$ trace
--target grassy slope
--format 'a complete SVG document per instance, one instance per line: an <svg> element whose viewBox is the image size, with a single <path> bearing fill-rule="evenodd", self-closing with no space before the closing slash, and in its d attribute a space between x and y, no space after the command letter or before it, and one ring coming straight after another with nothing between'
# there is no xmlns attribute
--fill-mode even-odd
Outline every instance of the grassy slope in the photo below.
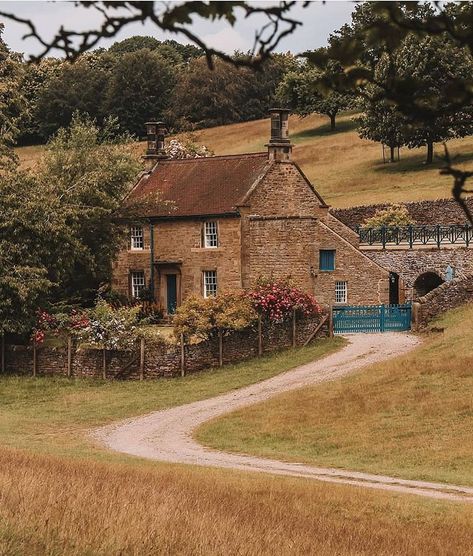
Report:
<svg viewBox="0 0 473 556"><path fill-rule="evenodd" d="M426 479L473 485L473 438L471 433L473 421L473 306L469 305L447 314L439 324L446 327L445 333L434 335L413 353L347 378L280 396L269 401L235 413L207 425L198 431L199 439L210 445L223 449L331 466L389 474L410 478Z"/></svg>
<svg viewBox="0 0 473 556"><path fill-rule="evenodd" d="M344 342L336 338L332 340L318 341L307 347L290 350L216 370L190 375L184 378L139 382L133 381L127 382L41 377L35 379L23 377L0 377L0 445L60 455L91 456L92 448L84 433L88 429L116 420L206 398L268 378L293 367L323 356L339 348ZM111 454L97 448L93 453L98 457L107 459Z"/></svg>
<svg viewBox="0 0 473 556"><path fill-rule="evenodd" d="M325 117L313 115L304 119L293 116L290 123L291 138L295 144L294 158L328 203L338 207L342 207L379 202L393 202L450 197L451 179L439 175L437 163L429 167L424 166L425 149L401 149L401 162L393 164L383 164L380 144L359 139L351 115L345 115L339 118L338 130L331 133ZM216 154L233 154L265 150L269 129L268 119L202 130L198 132L199 140L213 149ZM451 153L461 155L457 162L471 166L473 155L473 136L449 142ZM24 165L32 165L38 157L42 147L24 147L17 150ZM144 152L144 143L135 145L137 154ZM437 151L441 154L441 146L437 144Z"/></svg>

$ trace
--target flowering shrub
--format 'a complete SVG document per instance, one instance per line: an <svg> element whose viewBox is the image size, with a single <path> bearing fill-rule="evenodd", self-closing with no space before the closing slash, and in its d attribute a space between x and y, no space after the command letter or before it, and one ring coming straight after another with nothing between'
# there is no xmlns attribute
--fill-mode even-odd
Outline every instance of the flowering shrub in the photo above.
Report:
<svg viewBox="0 0 473 556"><path fill-rule="evenodd" d="M138 316L140 310L140 306L128 307L121 307L115 308L102 299L99 299L95 307L88 312L88 324L81 328L78 335L80 340L89 344L105 349L128 349L132 347L138 337L138 333L136 325Z"/></svg>
<svg viewBox="0 0 473 556"><path fill-rule="evenodd" d="M255 322L257 316L248 297L243 293L225 293L212 297L206 298L192 297L187 299L177 310L174 319L174 331L177 336L183 334L188 337L195 336L204 339L214 336L220 331L225 334L235 330L242 330Z"/></svg>
<svg viewBox="0 0 473 556"><path fill-rule="evenodd" d="M307 317L317 315L320 311L320 307L313 295L292 287L288 284L284 282L274 282L272 283L261 283L252 291L246 293L256 312L266 319L272 322L281 322L292 317L294 309L298 315Z"/></svg>
<svg viewBox="0 0 473 556"><path fill-rule="evenodd" d="M89 325L89 319L86 313L73 310L69 314L63 313L52 314L45 310L41 309L37 311L37 322L32 334L32 339L38 344L42 344L45 338L46 332L51 332L55 335L59 335L62 331L74 335L80 334L83 329Z"/></svg>
<svg viewBox="0 0 473 556"><path fill-rule="evenodd" d="M207 146L197 144L196 137L192 134L188 134L183 142L176 139L173 139L168 142L165 147L166 154L173 159L182 159L197 158L213 156L214 153Z"/></svg>

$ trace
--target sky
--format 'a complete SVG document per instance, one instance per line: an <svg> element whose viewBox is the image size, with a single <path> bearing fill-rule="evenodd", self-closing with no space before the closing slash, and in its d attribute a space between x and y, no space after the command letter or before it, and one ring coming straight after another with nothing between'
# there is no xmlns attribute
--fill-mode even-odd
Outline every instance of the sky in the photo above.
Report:
<svg viewBox="0 0 473 556"><path fill-rule="evenodd" d="M297 53L325 45L329 34L350 20L350 16L355 4L347 1L331 0L324 3L317 1L311 2L305 9L302 2L298 2L291 12L294 18L302 22L301 26L291 35L284 39L277 50L281 52L290 51ZM16 16L33 20L40 33L50 39L62 24L66 28L80 31L98 27L102 17L94 8L75 7L74 2L62 1L0 1L0 11L15 13ZM240 16L234 27L219 21L212 22L198 18L193 19L192 31L213 47L231 54L235 50L248 51L253 45L255 31L263 21L255 17L245 20ZM113 39L103 40L99 46L108 47L114 42L135 35L149 35L161 40L169 38L185 43L190 42L184 37L169 33L165 34L150 23L134 23L125 28ZM26 29L22 25L9 21L5 21L4 40L12 50L29 54L38 54L39 46L35 39L21 39ZM252 3L274 5L276 1L261 1Z"/></svg>

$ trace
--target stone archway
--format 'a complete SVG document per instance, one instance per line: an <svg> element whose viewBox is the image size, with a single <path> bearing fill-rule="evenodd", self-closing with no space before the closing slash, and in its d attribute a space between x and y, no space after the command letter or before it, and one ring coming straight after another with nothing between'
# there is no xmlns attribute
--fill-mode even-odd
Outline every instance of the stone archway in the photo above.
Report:
<svg viewBox="0 0 473 556"><path fill-rule="evenodd" d="M442 284L444 281L437 273L432 271L428 271L421 274L417 277L413 285L414 293L414 297L417 299L422 297Z"/></svg>

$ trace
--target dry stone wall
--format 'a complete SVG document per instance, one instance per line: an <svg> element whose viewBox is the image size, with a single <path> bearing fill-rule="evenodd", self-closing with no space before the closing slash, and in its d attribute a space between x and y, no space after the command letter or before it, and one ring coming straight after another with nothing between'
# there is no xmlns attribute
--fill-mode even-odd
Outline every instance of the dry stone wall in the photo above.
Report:
<svg viewBox="0 0 473 556"><path fill-rule="evenodd" d="M407 209L416 224L421 225L441 225L462 224L466 224L466 218L464 213L460 206L452 199L440 199L438 200L426 201L402 203ZM379 210L388 208L391 204L378 204L374 205L365 205L357 206L345 209L331 209L331 213L346 225L355 230L364 223L366 219L371 217ZM473 196L467 199L467 204L473 212Z"/></svg>
<svg viewBox="0 0 473 556"><path fill-rule="evenodd" d="M151 379L178 376L181 372L181 346L169 344L154 344L148 343L145 350L144 378ZM223 338L223 363L228 364L251 358L258 354L258 334L256 326L239 332L235 332ZM217 339L210 340L185 346L185 373L191 373L219 366L219 348ZM107 351L107 379L140 379L139 355L137 351ZM78 349L74 348L72 354L72 377L102 378L102 360L102 350L86 349ZM37 375L67 375L67 348L58 348L38 347L36 369ZM293 338L292 320L284 323L263 327L263 352L267 353L292 346ZM6 373L31 375L33 368L33 348L29 346L6 346ZM319 315L315 318L298 320L296 328L296 345L301 346L318 327L324 315ZM328 319L317 332L317 338L329 336Z"/></svg>
<svg viewBox="0 0 473 556"><path fill-rule="evenodd" d="M425 325L434 318L449 310L460 306L466 303L473 303L473 275L469 275L461 278L457 278L449 282L443 284L423 297L419 299L417 311L417 326L421 327Z"/></svg>

